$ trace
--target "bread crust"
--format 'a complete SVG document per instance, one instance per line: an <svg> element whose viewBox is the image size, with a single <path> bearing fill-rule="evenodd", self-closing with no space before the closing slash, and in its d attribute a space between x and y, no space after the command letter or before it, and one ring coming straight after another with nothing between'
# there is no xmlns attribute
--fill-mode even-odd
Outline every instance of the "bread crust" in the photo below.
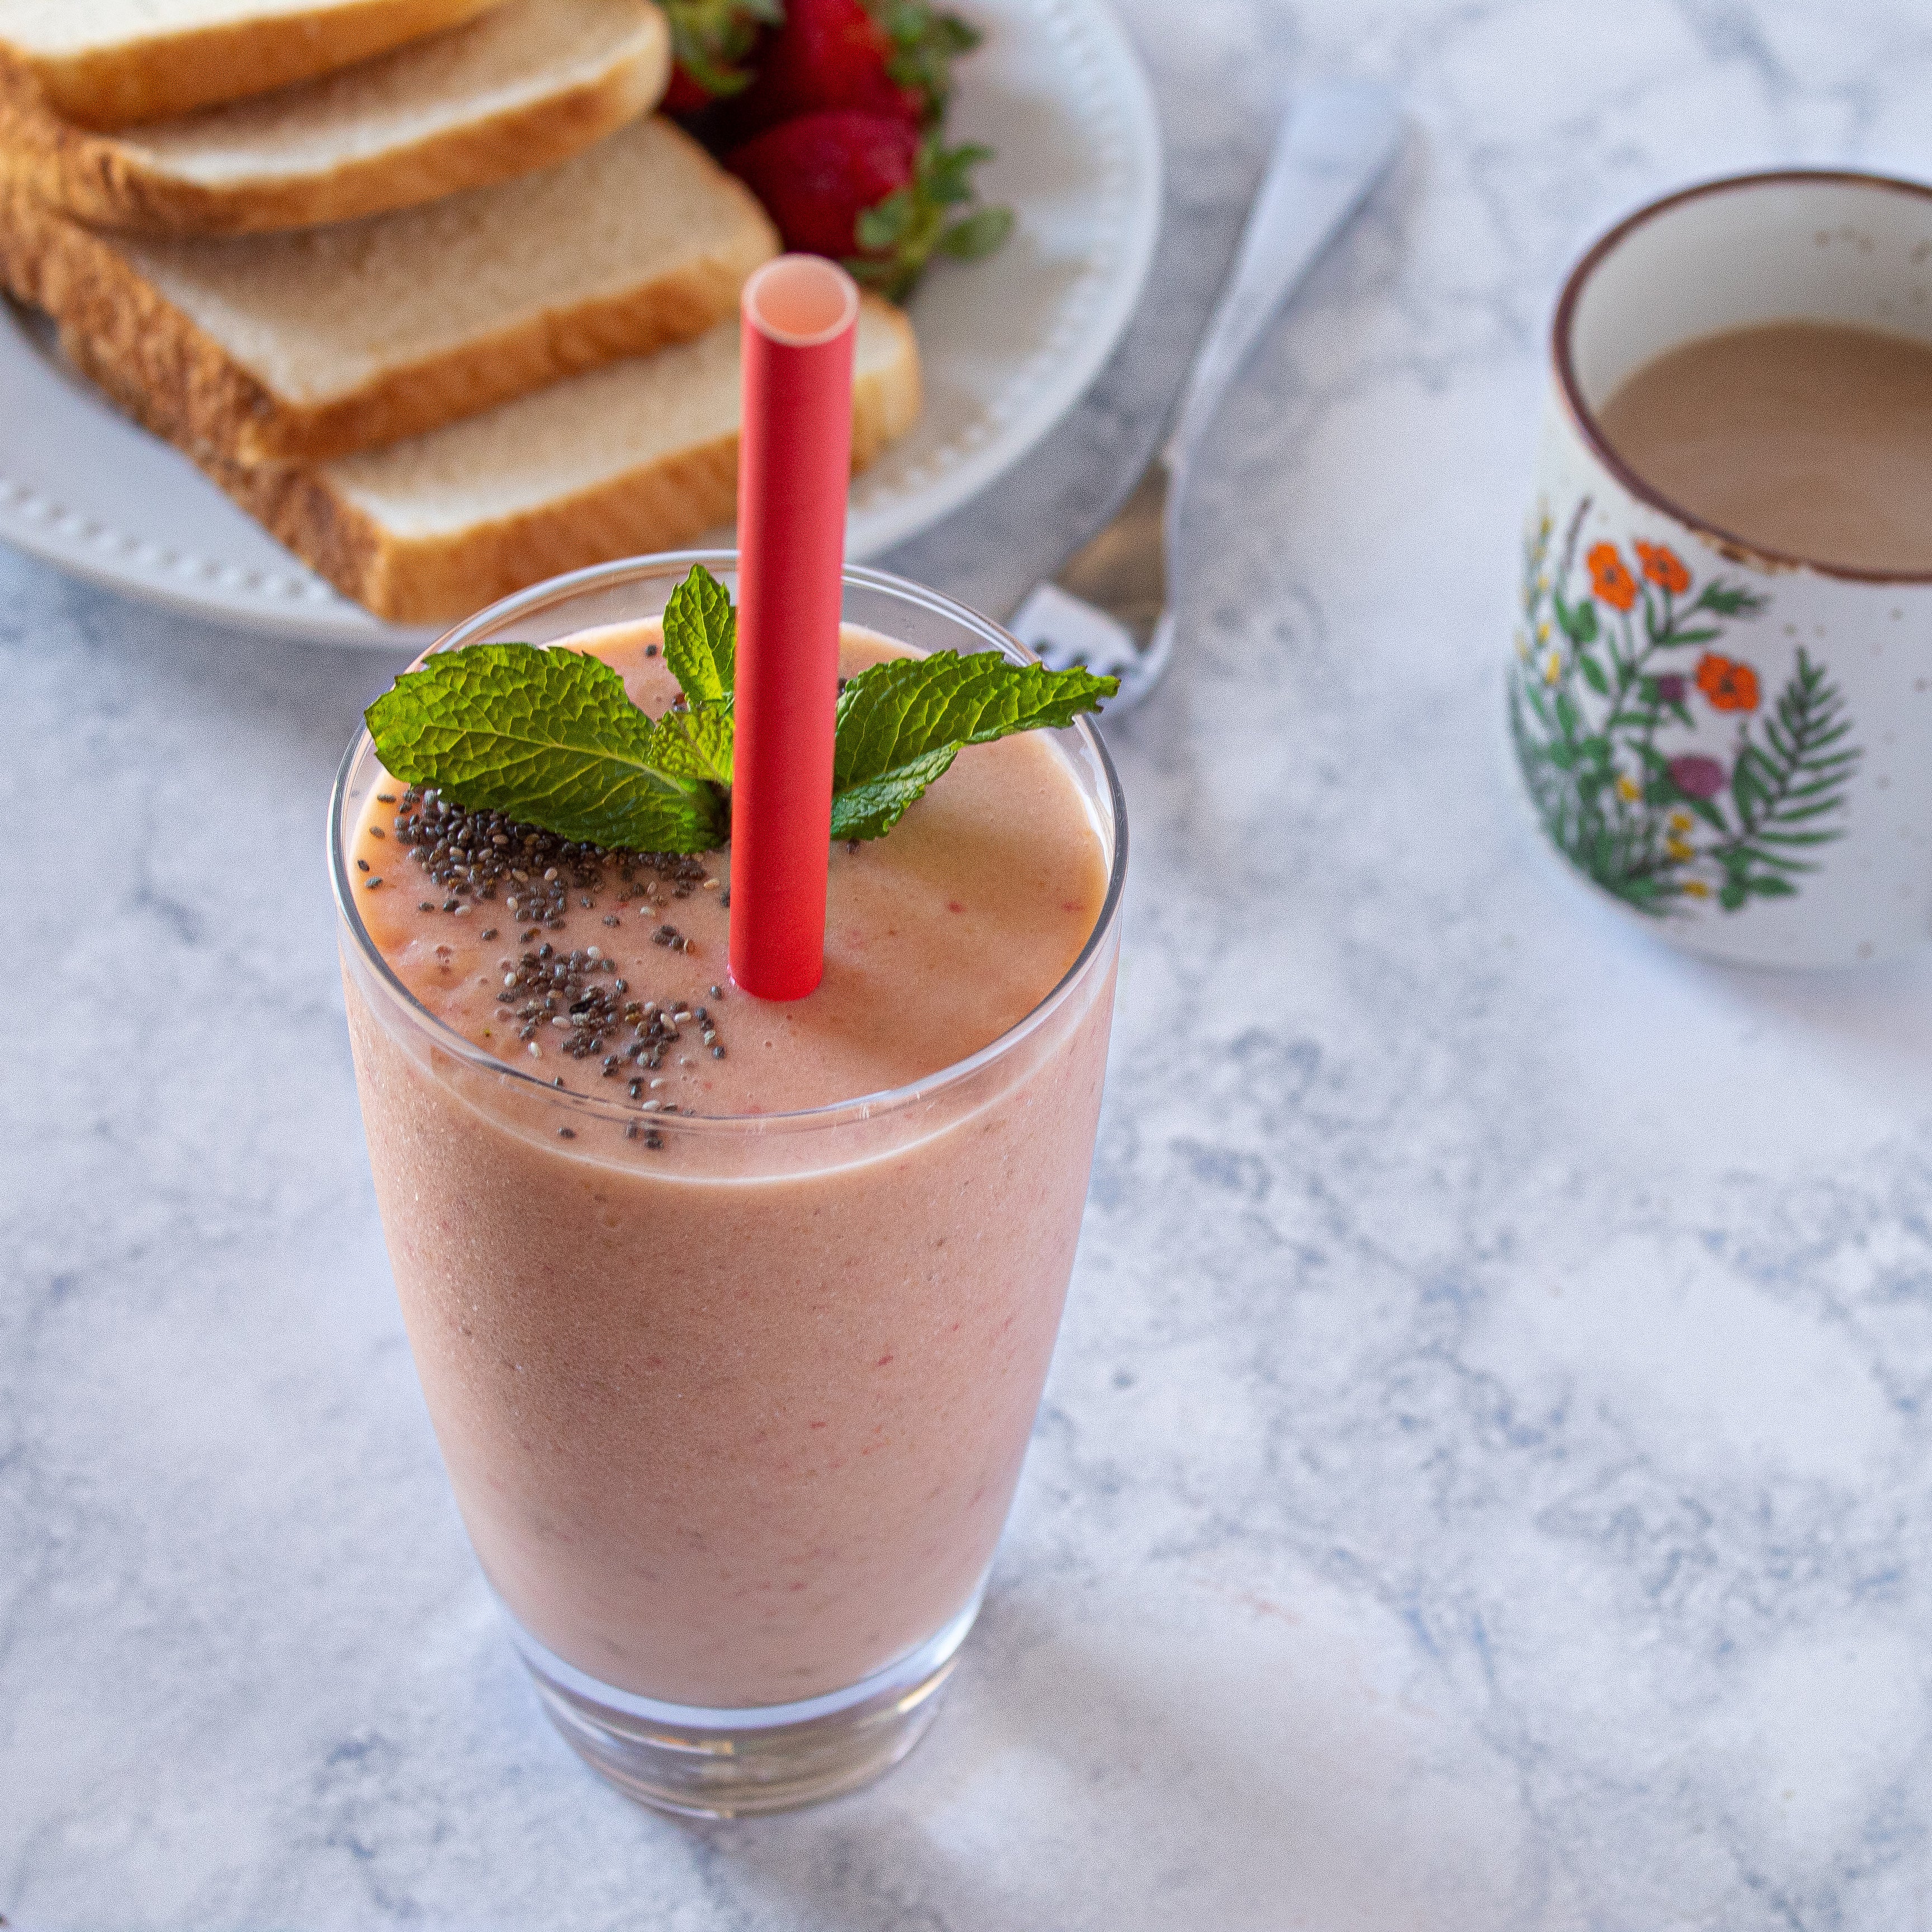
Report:
<svg viewBox="0 0 1932 1932"><path fill-rule="evenodd" d="M112 129L172 116L314 78L478 15L502 0L319 0L309 11L161 33L110 49L50 56L0 41L0 69L13 87L35 90L55 112L86 128Z"/></svg>
<svg viewBox="0 0 1932 1932"><path fill-rule="evenodd" d="M735 511L738 436L734 431L518 513L428 538L399 538L334 486L326 468L267 468L236 464L203 454L198 459L214 482L319 574L378 616L397 623L424 624L455 621L500 597L566 571L627 556L673 548L730 520ZM916 347L909 321L892 311L900 346L889 363L860 375L854 386L854 469L863 469L917 419L922 395Z"/></svg>
<svg viewBox="0 0 1932 1932"><path fill-rule="evenodd" d="M364 157L319 176L262 178L217 189L155 166L130 147L12 102L0 101L0 167L41 200L91 225L143 235L214 237L274 232L390 212L560 163L649 110L659 93L648 58L634 59L564 93L379 156Z"/></svg>
<svg viewBox="0 0 1932 1932"><path fill-rule="evenodd" d="M179 447L247 464L316 462L394 442L610 360L641 354L700 334L734 309L745 277L778 250L778 236L748 190L732 181L746 217L716 250L618 296L531 316L495 334L380 373L350 394L308 405L277 395L161 295L109 239L45 206L20 182L0 178L0 278L14 296L50 314L86 372L119 398L139 398L141 417Z"/></svg>
<svg viewBox="0 0 1932 1932"><path fill-rule="evenodd" d="M388 212L560 164L655 107L669 81L670 44L659 12L646 8L644 28L600 71L547 96L379 154L362 156L318 174L262 176L215 188L158 165L136 146L67 122L27 90L0 88L0 170L40 200L87 223L120 231L153 235L215 236L272 232Z"/></svg>

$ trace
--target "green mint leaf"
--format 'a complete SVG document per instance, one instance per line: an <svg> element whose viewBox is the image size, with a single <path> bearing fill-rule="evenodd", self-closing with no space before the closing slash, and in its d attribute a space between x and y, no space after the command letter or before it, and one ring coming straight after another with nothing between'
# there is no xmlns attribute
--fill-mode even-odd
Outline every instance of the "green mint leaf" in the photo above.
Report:
<svg viewBox="0 0 1932 1932"><path fill-rule="evenodd" d="M646 749L652 765L674 777L728 787L732 783L735 722L730 709L703 704L688 711L674 710L666 713L653 728Z"/></svg>
<svg viewBox="0 0 1932 1932"><path fill-rule="evenodd" d="M694 706L724 704L732 697L735 682L735 612L728 592L702 566L694 566L687 578L672 592L663 615L664 656L686 697Z"/></svg>
<svg viewBox="0 0 1932 1932"><path fill-rule="evenodd" d="M835 794L831 823L832 841L869 840L883 837L895 826L904 812L950 765L961 747L956 744L946 744L879 776Z"/></svg>
<svg viewBox="0 0 1932 1932"><path fill-rule="evenodd" d="M870 667L850 681L839 700L834 773L833 836L837 838L883 836L966 745L989 742L1018 731L1064 727L1115 693L1119 681L1078 669L1055 672L1036 664L1016 664L992 651L964 656L949 650L921 658L890 658Z"/></svg>
<svg viewBox="0 0 1932 1932"><path fill-rule="evenodd" d="M388 772L407 783L438 787L468 808L499 811L572 840L642 850L695 854L722 845L728 830L722 800L710 784L666 771L652 760L655 726L629 700L620 674L593 656L509 642L436 653L420 669L404 674L364 714L379 756Z"/></svg>

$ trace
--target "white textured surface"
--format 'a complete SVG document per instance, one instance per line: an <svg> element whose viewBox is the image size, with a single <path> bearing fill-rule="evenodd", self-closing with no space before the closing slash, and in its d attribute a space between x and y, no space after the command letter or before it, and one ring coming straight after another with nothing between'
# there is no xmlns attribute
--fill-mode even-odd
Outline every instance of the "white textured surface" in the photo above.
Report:
<svg viewBox="0 0 1932 1932"><path fill-rule="evenodd" d="M822 1811L748 1828L683 1828L640 1814L592 1783L550 1734L494 1628L443 1486L388 1288L346 1059L319 847L326 784L380 660L251 648L0 556L8 955L0 1129L0 1910L48 1928L651 1928L651 1932L1158 1932L1199 1924L1256 1932L1904 1932L1931 1925L1932 959L1838 979L1754 977L1668 955L1567 882L1526 828L1501 770L1500 689L1555 280L1586 233L1652 188L1738 164L1856 158L1932 172L1932 44L1918 8L1744 0L1391 6L1135 0L1172 144L1170 224L1148 310L1089 404L995 496L893 562L1001 608L1136 463L1232 242L1274 104L1297 80L1352 65L1406 88L1418 140L1244 383L1197 473L1183 636L1166 695L1116 733L1137 842L1117 1056L1085 1244L1047 1404L987 1615L932 1737L887 1784ZM262 861L250 881L207 872L196 840L230 827Z"/></svg>

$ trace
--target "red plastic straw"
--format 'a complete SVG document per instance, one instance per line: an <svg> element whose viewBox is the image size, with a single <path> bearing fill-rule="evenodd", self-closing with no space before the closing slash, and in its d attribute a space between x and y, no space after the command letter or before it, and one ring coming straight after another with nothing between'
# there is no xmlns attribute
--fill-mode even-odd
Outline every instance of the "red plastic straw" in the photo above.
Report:
<svg viewBox="0 0 1932 1932"><path fill-rule="evenodd" d="M748 993L775 1001L800 999L815 989L823 976L844 529L850 465L852 374L860 294L850 275L823 258L792 254L769 262L749 278L742 296L742 411L740 455L738 612L729 959L733 979Z"/></svg>

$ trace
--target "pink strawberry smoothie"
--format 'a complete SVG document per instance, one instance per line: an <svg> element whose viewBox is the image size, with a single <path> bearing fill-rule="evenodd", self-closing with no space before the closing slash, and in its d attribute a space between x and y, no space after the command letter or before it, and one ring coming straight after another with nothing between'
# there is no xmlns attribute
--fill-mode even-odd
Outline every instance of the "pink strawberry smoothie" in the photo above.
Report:
<svg viewBox="0 0 1932 1932"><path fill-rule="evenodd" d="M466 1524L490 1582L522 1627L556 1655L604 1684L668 1702L722 1709L788 1702L849 1686L914 1650L970 1606L985 1577L1016 1484L1073 1261L1101 1094L1113 988L1112 944L1005 1050L913 1100L816 1120L801 1114L923 1082L981 1052L1048 1002L1094 935L1108 890L1108 852L1061 748L1037 732L966 750L886 838L832 854L824 983L803 1001L767 1005L729 984L725 855L657 862L568 850L387 783L369 796L350 844L356 906L373 945L420 1012L346 945L347 1002L364 1115L394 1272L428 1406ZM650 625L588 639L653 715L676 694ZM848 674L898 647L848 631L842 648ZM422 1024L423 1012L470 1045L463 1053Z"/></svg>

